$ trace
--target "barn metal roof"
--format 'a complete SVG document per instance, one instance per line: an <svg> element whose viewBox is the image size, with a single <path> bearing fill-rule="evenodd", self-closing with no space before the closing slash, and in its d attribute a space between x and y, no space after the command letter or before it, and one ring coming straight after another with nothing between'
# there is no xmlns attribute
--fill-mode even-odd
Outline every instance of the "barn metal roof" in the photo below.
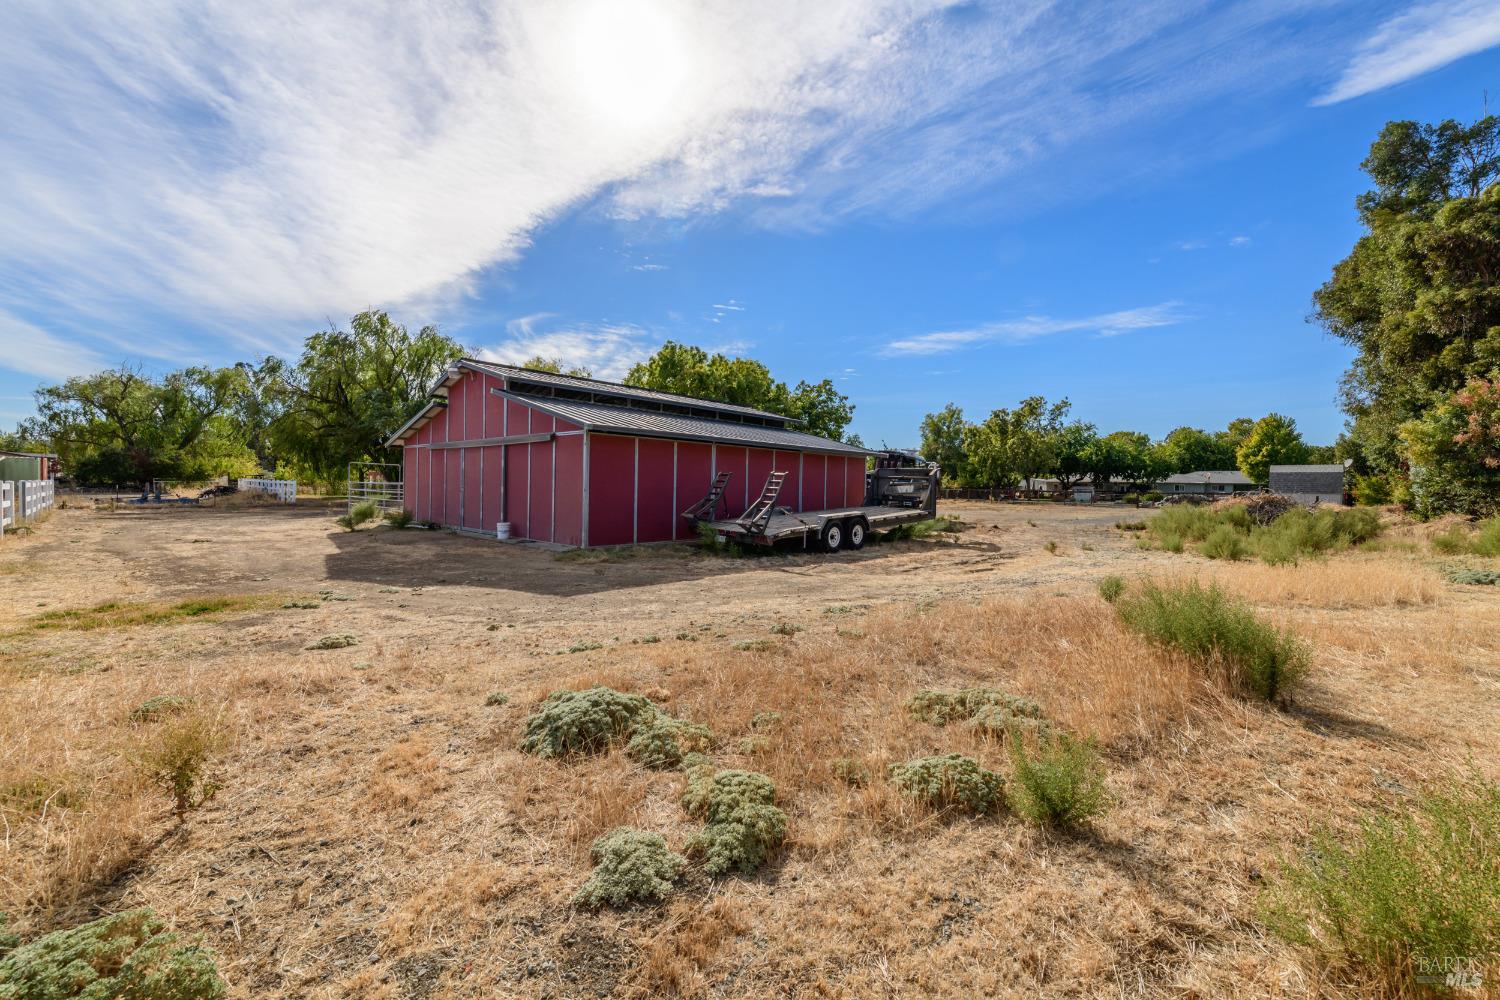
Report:
<svg viewBox="0 0 1500 1000"><path fill-rule="evenodd" d="M800 422L795 418L740 405L641 388L597 379L538 371L522 367L465 358L458 365L506 379L508 386L513 387L520 383L548 390L554 390L615 398L768 420L782 426Z"/></svg>
<svg viewBox="0 0 1500 1000"><path fill-rule="evenodd" d="M685 440L864 456L879 454L869 449L797 431L718 419L704 418L564 399L540 398L522 394L501 392L503 396L593 431L610 432Z"/></svg>

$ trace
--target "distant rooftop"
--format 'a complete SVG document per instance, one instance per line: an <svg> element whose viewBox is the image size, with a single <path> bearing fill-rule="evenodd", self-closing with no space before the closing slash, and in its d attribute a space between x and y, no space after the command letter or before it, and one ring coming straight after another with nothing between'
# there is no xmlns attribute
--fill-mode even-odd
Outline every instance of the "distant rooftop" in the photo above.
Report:
<svg viewBox="0 0 1500 1000"><path fill-rule="evenodd" d="M1254 485L1251 479L1237 470L1207 470L1176 474L1159 481L1168 484L1202 484L1206 483L1214 485Z"/></svg>
<svg viewBox="0 0 1500 1000"><path fill-rule="evenodd" d="M1306 473L1341 474L1345 472L1345 466L1341 464L1315 464L1313 465L1271 465L1268 470L1272 473Z"/></svg>

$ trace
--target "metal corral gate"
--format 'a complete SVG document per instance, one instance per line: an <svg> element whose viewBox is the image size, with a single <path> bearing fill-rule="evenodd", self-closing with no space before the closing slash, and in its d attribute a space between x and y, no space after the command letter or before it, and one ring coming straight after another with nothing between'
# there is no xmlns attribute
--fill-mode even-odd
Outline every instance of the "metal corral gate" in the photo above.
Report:
<svg viewBox="0 0 1500 1000"><path fill-rule="evenodd" d="M55 498L55 484L51 480L13 482L6 480L0 482L0 534L22 521L32 519L45 510L53 506Z"/></svg>
<svg viewBox="0 0 1500 1000"><path fill-rule="evenodd" d="M349 510L362 503L371 502L381 511L393 510L398 511L404 507L404 484L401 479L402 466L398 464L382 463L355 462L348 465L347 493ZM393 469L396 479L386 478Z"/></svg>
<svg viewBox="0 0 1500 1000"><path fill-rule="evenodd" d="M276 497L284 503L292 504L296 503L297 484L296 480L282 480L257 478L249 479L243 478L238 480L239 489L248 491L265 493Z"/></svg>

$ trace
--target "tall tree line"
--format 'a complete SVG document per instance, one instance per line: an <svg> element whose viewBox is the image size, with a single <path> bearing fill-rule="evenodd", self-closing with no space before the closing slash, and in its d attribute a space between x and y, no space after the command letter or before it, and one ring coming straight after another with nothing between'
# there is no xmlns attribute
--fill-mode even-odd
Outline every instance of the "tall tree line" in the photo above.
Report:
<svg viewBox="0 0 1500 1000"><path fill-rule="evenodd" d="M1217 433L1182 425L1157 442L1145 433L1123 430L1103 434L1091 423L1069 419L1071 404L1066 398L1054 403L1033 395L1012 408L995 409L982 422L968 422L955 403L925 417L920 427L923 457L939 463L944 482L958 487L1007 489L1031 485L1036 478L1056 479L1065 488L1086 480L1100 486L1119 480L1144 488L1178 472L1240 470L1259 485L1267 483L1270 465L1334 460L1334 448L1307 445L1291 418L1272 413L1258 420L1239 418Z"/></svg>
<svg viewBox="0 0 1500 1000"><path fill-rule="evenodd" d="M276 357L219 368L190 367L156 378L126 367L73 378L36 391L36 415L9 434L0 434L0 448L56 451L66 474L87 485L142 484L154 479L195 480L269 472L280 477L334 484L343 481L350 461L400 463L400 450L385 447L385 441L427 403L428 395L446 368L466 353L462 345L430 325L412 333L380 310L354 315L346 329L330 329L309 336L295 361ZM628 384L738 403L792 416L810 433L840 439L853 416L853 405L826 380L789 387L760 363L670 342L628 374ZM569 367L560 359L535 357L526 367L588 376L587 369Z"/></svg>

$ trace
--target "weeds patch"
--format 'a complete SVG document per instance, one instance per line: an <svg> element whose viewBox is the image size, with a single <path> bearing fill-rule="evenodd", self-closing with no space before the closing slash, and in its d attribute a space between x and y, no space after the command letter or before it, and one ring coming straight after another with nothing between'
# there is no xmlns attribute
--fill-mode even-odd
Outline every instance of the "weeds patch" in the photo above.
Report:
<svg viewBox="0 0 1500 1000"><path fill-rule="evenodd" d="M1075 829L1108 811L1109 799L1104 783L1104 771L1093 740L1081 740L1064 733L1042 739L1035 750L1028 750L1020 738L1014 736L1011 742L1012 777L1008 799L1013 812L1040 825Z"/></svg>
<svg viewBox="0 0 1500 1000"><path fill-rule="evenodd" d="M255 610L274 606L281 599L263 595L229 595L188 600L174 603L158 602L144 602L138 603L109 601L84 609L71 609L46 612L30 620L23 628L36 631L57 630L81 631L178 622L240 611Z"/></svg>
<svg viewBox="0 0 1500 1000"><path fill-rule="evenodd" d="M1393 991L1403 994L1424 971L1423 961L1485 961L1500 953L1500 785L1469 774L1421 796L1413 805L1396 812L1365 815L1354 835L1343 835L1321 826L1297 854L1282 861L1262 900L1263 919L1277 935L1335 961L1356 963L1382 978ZM1440 975L1449 969L1430 969Z"/></svg>
<svg viewBox="0 0 1500 1000"><path fill-rule="evenodd" d="M1119 599L1114 605L1121 622L1157 644L1181 651L1227 682L1231 688L1272 700L1285 695L1304 673L1310 660L1310 650L1301 639L1260 620L1249 607L1226 596L1215 584L1205 588L1193 581L1181 586L1163 586L1148 582L1137 596Z"/></svg>

